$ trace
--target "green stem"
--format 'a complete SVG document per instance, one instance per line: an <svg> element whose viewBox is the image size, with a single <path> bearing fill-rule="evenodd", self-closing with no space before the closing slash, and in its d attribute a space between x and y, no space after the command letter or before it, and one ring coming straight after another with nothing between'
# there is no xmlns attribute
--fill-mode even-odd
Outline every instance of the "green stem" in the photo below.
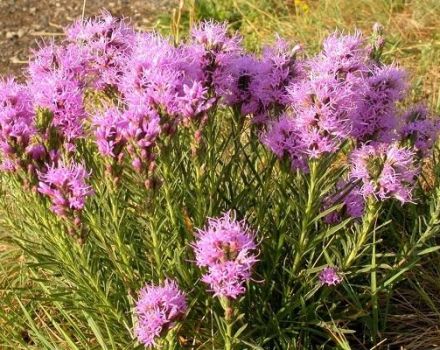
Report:
<svg viewBox="0 0 440 350"><path fill-rule="evenodd" d="M376 259L376 232L377 231L373 230L373 239L371 267L371 301L373 310L372 311L373 315L372 332L373 344L376 344L377 339L378 327L379 317L378 308L377 285Z"/></svg>
<svg viewBox="0 0 440 350"><path fill-rule="evenodd" d="M316 194L317 190L316 181L317 177L318 163L312 160L310 164L310 181L308 189L308 196L303 220L302 220L300 233L292 271L295 274L299 268L302 260L303 256L307 249L309 233L308 230L310 223L314 216L313 214Z"/></svg>
<svg viewBox="0 0 440 350"><path fill-rule="evenodd" d="M231 350L232 348L232 324L227 321L226 330L225 348L225 350Z"/></svg>
<svg viewBox="0 0 440 350"><path fill-rule="evenodd" d="M154 257L156 265L156 271L160 271L158 273L161 274L160 272L161 271L160 267L161 261L161 255L160 251L158 235L157 236L156 228L154 227L152 227L151 233L153 249Z"/></svg>
<svg viewBox="0 0 440 350"><path fill-rule="evenodd" d="M167 335L166 338L166 350L174 350L178 347L176 347L175 334L174 330L170 330Z"/></svg>
<svg viewBox="0 0 440 350"><path fill-rule="evenodd" d="M343 265L344 270L349 267L353 264L357 257L360 251L363 247L369 236L376 220L379 207L378 202L373 198L368 198L366 205L366 212L364 216L361 228L354 246L351 251L349 255Z"/></svg>
<svg viewBox="0 0 440 350"><path fill-rule="evenodd" d="M224 316L226 327L226 332L224 342L225 340L225 350L232 350L233 348L234 338L232 333L233 329L233 310L231 306L231 301L227 298L223 298L222 300L221 298L221 303L224 309Z"/></svg>

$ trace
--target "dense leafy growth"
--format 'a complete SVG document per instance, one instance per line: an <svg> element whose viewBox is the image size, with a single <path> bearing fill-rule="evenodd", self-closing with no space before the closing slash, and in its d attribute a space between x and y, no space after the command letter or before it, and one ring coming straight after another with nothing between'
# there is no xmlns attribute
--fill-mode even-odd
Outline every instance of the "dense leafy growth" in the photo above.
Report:
<svg viewBox="0 0 440 350"><path fill-rule="evenodd" d="M283 349L348 348L358 343L377 345L387 324L388 300L393 290L413 266L438 247L431 243L439 231L440 200L439 167L435 145L439 124L422 105L403 108L408 85L403 69L381 63L380 55L384 42L380 26L375 26L373 38L335 33L327 38L320 53L308 58L300 47L279 38L259 55L245 51L237 34L228 33L226 24L204 22L195 27L186 41L176 43L155 33L136 32L129 24L104 13L94 20L79 21L67 28L65 41L44 46L33 53L24 85L8 78L0 82L1 220L7 245L19 250L21 263L7 273L11 275L0 307L1 343L6 347L50 349L128 349L148 347L167 349Z"/></svg>

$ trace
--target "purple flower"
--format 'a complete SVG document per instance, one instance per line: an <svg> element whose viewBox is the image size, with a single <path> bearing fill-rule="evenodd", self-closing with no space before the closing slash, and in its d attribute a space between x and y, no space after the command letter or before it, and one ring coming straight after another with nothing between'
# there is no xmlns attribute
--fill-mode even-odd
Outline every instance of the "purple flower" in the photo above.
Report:
<svg viewBox="0 0 440 350"><path fill-rule="evenodd" d="M397 125L396 118L396 103L403 97L406 90L406 76L405 72L393 67L387 67L377 68L372 68L372 75L366 78L362 101L353 120L353 127L352 134L358 141L365 142L372 140L382 142L389 142L393 140L394 136L393 132Z"/></svg>
<svg viewBox="0 0 440 350"><path fill-rule="evenodd" d="M203 83L203 73L200 64L199 57L193 57L194 52L183 46L176 48L166 39L154 34L148 35L138 35L131 57L127 63L125 75L121 80L120 88L124 93L126 102L130 109L149 107L162 115L165 114L173 119L176 125L182 118L186 119L198 117L207 111L213 105L214 99L209 97L208 89Z"/></svg>
<svg viewBox="0 0 440 350"><path fill-rule="evenodd" d="M400 138L404 140L408 140L422 156L426 156L432 148L440 132L440 124L436 120L428 118L428 111L426 107L421 105L417 105L408 110L402 117L405 123L399 130Z"/></svg>
<svg viewBox="0 0 440 350"><path fill-rule="evenodd" d="M262 142L277 156L282 159L287 159L290 161L292 169L299 169L305 171L308 169L305 149L302 143L301 131L298 128L293 118L286 115L283 115L276 121L269 124L269 130L262 135Z"/></svg>
<svg viewBox="0 0 440 350"><path fill-rule="evenodd" d="M208 98L208 93L207 89L203 87L202 83L199 81L194 81L192 85L193 86L183 85L183 96L178 96L180 114L185 118L193 118L205 113L213 106L215 99L213 98Z"/></svg>
<svg viewBox="0 0 440 350"><path fill-rule="evenodd" d="M301 133L301 141L305 151L310 158L318 158L325 154L337 152L343 142L351 136L353 120L356 116L362 101L363 81L368 71L367 62L367 53L364 49L362 37L358 34L351 36L345 36L336 34L325 39L323 51L314 58L307 61L303 66L304 72L298 76L302 79L293 83L288 89L288 97L290 105L294 113L293 119Z"/></svg>
<svg viewBox="0 0 440 350"><path fill-rule="evenodd" d="M208 88L213 87L214 77L220 71L228 67L228 63L231 58L240 56L242 52L241 37L237 35L228 35L227 26L225 23L216 23L212 21L206 21L193 28L191 35L191 41L186 50L189 55L193 57L195 62L197 62L201 70L203 85Z"/></svg>
<svg viewBox="0 0 440 350"><path fill-rule="evenodd" d="M232 56L228 57L225 65L216 71L213 78L216 94L222 98L223 103L229 106L237 106L243 115L255 113L259 110L260 105L258 99L253 94L253 85L255 84L261 68L261 64L253 55L242 55L240 56Z"/></svg>
<svg viewBox="0 0 440 350"><path fill-rule="evenodd" d="M157 34L153 33L137 33L133 46L132 53L126 63L124 74L120 83L120 88L125 95L129 95L135 93L144 93L150 84L150 77L160 76L160 71L164 68L172 66L175 62L176 50L168 40Z"/></svg>
<svg viewBox="0 0 440 350"><path fill-rule="evenodd" d="M95 88L102 89L108 86L116 86L119 82L120 77L123 73L123 68L127 58L131 53L135 37L134 29L122 20L114 17L108 12L104 11L96 19L84 21L79 20L74 24L66 29L67 38L70 42L75 43L76 47L83 49L87 54L87 68L89 75L93 77Z"/></svg>
<svg viewBox="0 0 440 350"><path fill-rule="evenodd" d="M395 144L390 145L386 144L377 144L375 145L364 145L359 149L352 152L351 159L350 181L360 181L360 193L366 198L371 196L380 200L384 200L390 198L394 198L403 203L412 201L412 191L415 184L416 177L419 171L414 162L414 153L408 149L399 147Z"/></svg>
<svg viewBox="0 0 440 350"><path fill-rule="evenodd" d="M33 52L33 56L29 64L28 70L31 80L38 82L39 80L43 80L48 76L54 75L62 76L66 79L69 79L77 81L83 81L87 73L87 66L88 54L84 49L73 44L62 46L58 45L51 41L48 45L44 46Z"/></svg>
<svg viewBox="0 0 440 350"><path fill-rule="evenodd" d="M29 85L32 90L33 103L35 109L44 109L51 113L50 120L44 124L45 127L49 126L53 130L40 130L43 134L43 138L48 139L56 130L57 136L62 143L66 142L66 147L71 147L76 139L83 136L83 122L85 118L85 110L83 98L85 88L87 80L87 53L81 48L71 44L60 46L52 43L41 48L35 52L28 69L30 78ZM41 124L37 126L41 129Z"/></svg>
<svg viewBox="0 0 440 350"><path fill-rule="evenodd" d="M140 291L138 299L136 303L135 311L138 319L138 323L135 329L135 333L139 341L148 347L152 347L156 345L156 340L165 332L172 328L176 322L184 316L187 310L187 304L185 295L179 288L175 281L167 280L161 286L147 285Z"/></svg>
<svg viewBox="0 0 440 350"><path fill-rule="evenodd" d="M132 158L132 164L134 169L139 172L143 171L148 172L151 164L155 158L154 148L158 138L162 130L160 123L160 117L157 112L147 106L137 106L136 109L125 111L123 117L124 121L127 123L122 135L127 142L127 150Z"/></svg>
<svg viewBox="0 0 440 350"><path fill-rule="evenodd" d="M199 267L206 267L208 272L203 275L202 280L209 285L215 296L231 298L234 299L245 292L245 283L251 279L252 268L257 261L255 235L247 225L245 221L237 221L230 211L225 213L220 217L215 219L211 218L204 229L198 231L196 243L194 245L194 249L196 256L196 262Z"/></svg>
<svg viewBox="0 0 440 350"><path fill-rule="evenodd" d="M290 90L291 105L295 114L294 121L301 133L302 142L306 152L311 158L317 158L324 154L338 151L343 141L349 138L351 130L351 119L356 111L358 101L358 97L349 84L335 80L333 77L322 75L324 76L312 76L310 79L298 84L293 84Z"/></svg>
<svg viewBox="0 0 440 350"><path fill-rule="evenodd" d="M67 165L60 163L56 166L49 166L46 172L39 172L39 180L38 191L43 194L49 197L52 203L51 210L60 217L65 217L71 214L79 213L84 207L86 198L93 194L93 190L86 182L89 175L84 167L79 164L73 164Z"/></svg>
<svg viewBox="0 0 440 350"><path fill-rule="evenodd" d="M32 81L31 86L33 93L34 105L38 108L48 109L52 114L51 126L55 127L60 135L68 142L71 142L83 135L83 122L85 118L85 111L83 99L83 91L78 81L69 78L60 73L53 73Z"/></svg>
<svg viewBox="0 0 440 350"><path fill-rule="evenodd" d="M31 144L33 145L29 145L26 150L27 154L33 159L31 160L37 161L44 160L44 159L47 154L45 147L41 144Z"/></svg>
<svg viewBox="0 0 440 350"><path fill-rule="evenodd" d="M331 286L335 286L341 283L342 282L342 278L335 267L326 267L320 272L319 277L320 283L323 285Z"/></svg>
<svg viewBox="0 0 440 350"><path fill-rule="evenodd" d="M367 62L368 60L368 52L365 47L363 37L359 31L353 35L343 35L337 32L325 39L322 52L311 61L312 71L319 72L331 75L337 80L352 81L362 77L368 70Z"/></svg>
<svg viewBox="0 0 440 350"><path fill-rule="evenodd" d="M357 187L346 183L347 182L342 180L337 183L336 192L330 196L324 199L324 210L338 204L343 204L342 208L338 211L334 211L327 215L324 219L325 223L334 224L340 222L344 218L348 217L355 218L361 218L364 212L365 202L364 198Z"/></svg>
<svg viewBox="0 0 440 350"><path fill-rule="evenodd" d="M197 26L192 29L191 34L192 40L193 42L204 46L207 51L211 51L215 53L226 53L241 52L241 37L234 35L232 36L228 35L228 32L226 23L216 23L212 21L206 21L201 23Z"/></svg>
<svg viewBox="0 0 440 350"><path fill-rule="evenodd" d="M121 153L127 141L126 137L128 125L128 120L124 116L122 112L115 108L108 108L103 114L94 116L93 121L95 128L95 132L96 141L99 151L102 155L117 158Z"/></svg>
<svg viewBox="0 0 440 350"><path fill-rule="evenodd" d="M1 166L4 170L15 170L19 164L17 163L27 154L26 149L30 143L31 137L36 133L34 122L34 114L32 106L31 94L27 86L21 85L10 79L11 80L0 81L0 136Z"/></svg>
<svg viewBox="0 0 440 350"><path fill-rule="evenodd" d="M252 93L261 103L265 110L271 106L284 107L289 101L287 87L292 84L299 82L304 76L304 68L302 63L296 59L296 53L302 48L298 45L291 49L287 42L278 37L274 45L265 47L263 51L263 55L259 69L258 76L252 87Z"/></svg>

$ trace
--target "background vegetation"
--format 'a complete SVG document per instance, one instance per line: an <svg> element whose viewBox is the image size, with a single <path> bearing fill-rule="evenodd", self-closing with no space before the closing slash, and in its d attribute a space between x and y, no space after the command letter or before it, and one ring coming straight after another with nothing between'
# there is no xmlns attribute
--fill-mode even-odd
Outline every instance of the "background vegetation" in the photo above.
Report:
<svg viewBox="0 0 440 350"><path fill-rule="evenodd" d="M352 32L357 28L368 35L374 22L384 24L387 42L384 53L384 60L393 61L410 70L412 83L411 102L426 101L436 113L440 114L440 2L433 0L418 1L392 0L360 0L355 2L348 0L333 1L329 0L314 1L298 0L285 1L269 0L246 0L196 1L181 2L171 14L162 15L157 22L157 28L162 32L183 35L194 22L207 18L229 22L231 27L244 35L248 47L259 51L262 43L273 41L275 32L292 41L300 43L310 52L317 51L323 38L336 29ZM93 336L96 348L117 348L118 340L108 343L113 333L111 329L104 335L96 323L102 315L88 314L86 307L82 317L89 326L93 334L87 334L83 329L76 329L78 322L68 314L53 313L53 303L46 305L43 299L38 302L38 312L25 307L19 299L11 297L10 290L21 289L29 301L45 292L44 281L35 278L33 270L28 268L21 249L9 244L4 240L0 247L0 298L2 307L0 321L0 344L12 337L22 337L24 344L29 332L36 334L50 334L52 328L56 330L52 335L53 343L48 343L43 336L40 340L48 349L67 348L83 348L73 344L69 336L70 332ZM381 336L382 342L374 348L400 346L406 349L432 349L440 344L440 267L440 253L431 251L430 260L422 263L418 261L414 269L406 275L396 292L383 302L387 304L386 333ZM345 335L337 332L332 336L340 347L350 348ZM180 212L176 219L185 231L185 216ZM3 324L5 319L27 326L21 328ZM72 264L80 263L82 257L71 256ZM428 185L437 177L428 171ZM363 340L359 338L354 348L362 348ZM59 301L64 302L70 295L59 295ZM204 217L201 213L196 226L202 225ZM7 189L2 188L2 201L5 197ZM108 215L112 213L113 208L106 208ZM261 181L252 175L252 181ZM63 338L58 340L58 334L62 334ZM432 241L435 247L439 242ZM28 209L32 211L31 202Z"/></svg>

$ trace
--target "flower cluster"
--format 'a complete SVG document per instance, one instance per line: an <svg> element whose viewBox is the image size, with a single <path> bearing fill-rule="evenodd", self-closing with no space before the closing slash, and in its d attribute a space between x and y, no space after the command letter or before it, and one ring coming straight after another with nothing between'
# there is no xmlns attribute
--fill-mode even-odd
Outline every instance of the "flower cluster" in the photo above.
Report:
<svg viewBox="0 0 440 350"><path fill-rule="evenodd" d="M22 166L21 161L29 154L30 148L29 148L31 139L35 132L35 128L33 116L31 95L29 90L24 86L17 83L13 80L7 80L5 81L0 81L0 133L1 169L6 170L14 170L20 166Z"/></svg>
<svg viewBox="0 0 440 350"><path fill-rule="evenodd" d="M0 128L1 168L5 170L25 169L41 176L57 166L63 154L73 153L79 140L92 134L100 154L109 160L107 166L122 168L127 165L143 176L147 187L151 186L160 145L182 128L195 123L195 143L199 142L210 112L220 107L231 107L243 117L250 115L263 143L279 157L289 162L292 169L308 172L308 161L338 152L346 144L353 145L351 178L363 182L361 189L355 188L343 198L337 196L327 201L327 206L343 201L343 211L328 220L333 221L344 215L358 217L363 210L361 196L374 194L380 198L396 197L403 202L410 199L413 170L406 176L395 169L396 163L384 168L380 178L368 178L362 171L362 153L382 154L388 144L391 152L400 148L392 145L396 142L416 150L418 155L427 156L438 135L438 123L428 118L426 109L416 106L403 115L404 125L397 124L398 106L407 89L405 73L396 67L381 64L359 32L352 35L332 34L324 41L322 51L308 59L299 58L300 45L292 47L279 37L273 45L264 47L261 55L245 52L240 35L229 33L226 23L204 22L194 27L187 41L175 46L171 39L155 33L136 32L129 23L103 12L92 20L79 20L66 29L66 39L59 44L51 42L35 51L28 67L28 81L23 86L9 79L0 84ZM101 109L88 112L88 96L106 97ZM397 163L402 162L401 152L406 153L405 166L409 165L412 152L397 151ZM376 43L375 51L379 50L382 44Z"/></svg>
<svg viewBox="0 0 440 350"><path fill-rule="evenodd" d="M87 73L89 79L96 89L103 89L117 86L125 65L127 57L131 54L132 47L135 39L135 30L123 20L114 17L109 13L104 11L96 19L86 20L79 20L66 29L67 40L72 46L80 49L83 53L85 68L84 73Z"/></svg>
<svg viewBox="0 0 440 350"><path fill-rule="evenodd" d="M128 121L123 117L118 109L114 108L108 108L104 113L96 114L93 118L94 130L97 145L100 153L104 156L108 156L117 159L119 159L122 154L123 148L127 142L126 137L126 131L128 127Z"/></svg>
<svg viewBox="0 0 440 350"><path fill-rule="evenodd" d="M86 198L94 192L86 182L89 175L81 164L64 164L60 162L57 166L52 166L48 168L46 172L39 174L39 181L38 190L40 193L49 197L52 203L51 211L62 217L70 217L79 218L79 213L84 207Z"/></svg>
<svg viewBox="0 0 440 350"><path fill-rule="evenodd" d="M401 119L406 123L399 130L400 137L403 141L408 139L410 143L421 156L427 156L432 148L440 132L440 124L436 120L428 118L428 111L426 107L421 105L418 105L408 110Z"/></svg>
<svg viewBox="0 0 440 350"><path fill-rule="evenodd" d="M420 156L428 156L439 133L438 123L428 118L426 109L418 106L405 113L403 117L403 125L399 126L398 119L399 111L397 105L403 98L407 90L406 73L395 67L380 64L377 59L372 57L371 49L366 46L361 35L341 35L336 33L325 40L322 51L314 57L302 63L302 73L287 86L286 104L283 113L275 118L266 118L265 130L260 139L277 157L288 160L294 170L308 171L308 160L335 153L343 149L343 145L349 143L355 146L351 159L351 180L361 182L361 189L357 185L343 197L339 194L325 200L324 208L343 202L342 212L329 214L325 220L329 222L337 222L343 216L360 217L363 212L363 198L372 194L381 199L393 197L403 202L411 200L412 187L417 170L413 162L414 153L409 149L405 150L399 146L409 146L417 151ZM377 158L384 157L384 167L379 174L367 176L366 166L362 156Z"/></svg>
<svg viewBox="0 0 440 350"><path fill-rule="evenodd" d="M39 127L43 139L48 139L50 134L56 133L57 138L60 143L66 142L68 146L84 135L83 122L86 117L84 103L84 86L83 82L84 68L84 59L81 52L76 50L75 46L61 47L52 43L35 52L28 69L30 78L28 84L32 92L34 109L42 109L50 113L50 117L48 122L43 129L41 125ZM51 151L59 151L56 149L51 149Z"/></svg>
<svg viewBox="0 0 440 350"><path fill-rule="evenodd" d="M303 74L295 81L288 86L287 103L290 113L290 123L299 133L294 149L287 152L295 155L291 162L295 165L296 157L317 158L329 153L336 152L344 141L352 136L353 123L362 102L363 79L368 70L366 52L362 47L362 40L359 34L352 36L341 36L336 34L329 37L324 43L323 51L315 57L303 63ZM285 123L285 115L283 117L270 123L268 133L262 137L271 150L275 139L279 138L277 130L279 130L278 123Z"/></svg>
<svg viewBox="0 0 440 350"><path fill-rule="evenodd" d="M351 180L360 182L360 193L366 198L371 196L380 200L384 200L388 198L394 198L403 203L412 201L412 190L414 186L418 170L414 163L414 153L410 150L399 146L395 144L390 145L386 144L378 144L376 145L364 145L360 148L352 152L351 159L351 168L349 176Z"/></svg>
<svg viewBox="0 0 440 350"><path fill-rule="evenodd" d="M269 125L269 129L262 137L262 142L276 155L281 159L287 159L290 163L292 169L299 169L305 171L308 169L307 162L307 156L303 153L303 149L301 139L301 132L292 116L284 115L279 118L279 120Z"/></svg>
<svg viewBox="0 0 440 350"><path fill-rule="evenodd" d="M394 132L397 125L396 108L396 104L404 95L406 88L405 73L401 70L394 67L388 67L372 67L372 73L364 81L365 85L361 104L355 119L353 121L353 135L358 141L365 142L371 141L390 142L395 138Z"/></svg>
<svg viewBox="0 0 440 350"><path fill-rule="evenodd" d="M324 209L328 209L338 204L342 204L342 208L338 211L334 211L324 217L324 221L330 224L338 223L342 219L347 217L356 218L362 217L365 205L365 200L359 190L358 186L342 180L337 183L335 193L324 199Z"/></svg>
<svg viewBox="0 0 440 350"><path fill-rule="evenodd" d="M331 35L324 43L322 52L304 63L302 76L288 86L287 105L288 107L290 130L300 130L296 142L284 143L284 154L289 154L293 165L304 156L308 158L318 158L326 154L337 152L346 140L352 139L360 143L371 142L391 142L396 139L397 115L396 103L402 99L406 90L405 72L391 66L379 66L376 61L370 59L369 52L365 46L362 37L359 33L352 36L345 36L337 34ZM268 123L268 131L263 134L262 141L279 157L279 140L283 138L286 122L286 115Z"/></svg>
<svg viewBox="0 0 440 350"><path fill-rule="evenodd" d="M149 347L155 346L157 338L165 332L173 327L175 322L182 318L185 314L187 310L186 298L183 292L180 290L175 281L170 280L166 280L163 284L158 286L154 285L147 285L140 291L138 301L137 299L135 310L138 319L138 323L135 329L135 333L139 341L143 344Z"/></svg>
<svg viewBox="0 0 440 350"><path fill-rule="evenodd" d="M221 217L209 220L206 227L202 230L198 230L197 240L194 245L194 249L196 256L196 262L198 266L207 268L207 273L204 274L202 280L210 286L215 296L231 298L235 299L246 291L244 284L251 279L252 268L257 261L256 251L257 247L254 238L254 233L250 230L245 221L236 221L232 212L226 212Z"/></svg>

